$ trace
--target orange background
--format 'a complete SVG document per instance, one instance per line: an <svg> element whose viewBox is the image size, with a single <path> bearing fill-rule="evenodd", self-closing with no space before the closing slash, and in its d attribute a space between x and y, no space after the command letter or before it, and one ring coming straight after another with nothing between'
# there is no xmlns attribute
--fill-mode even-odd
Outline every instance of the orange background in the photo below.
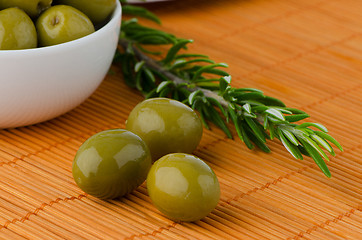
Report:
<svg viewBox="0 0 362 240"><path fill-rule="evenodd" d="M157 14L163 23L160 28L181 37L196 40L190 47L190 52L208 54L214 61L228 63L233 87L251 87L263 90L265 94L279 98L291 107L302 109L311 115L309 121L322 123L343 146L345 151L332 158L327 164L332 174L332 179L327 179L310 158L301 161L293 159L278 140L268 141L272 153L267 154L257 150L250 150L238 139L230 140L218 129L205 130L202 141L195 153L212 167L219 178L222 196L219 204L209 216L196 223L174 223L159 213L151 203L144 184L123 199L108 201L101 201L85 194L76 186L71 175L71 164L76 150L85 139L95 133L109 128L124 127L127 116L133 107L143 99L138 92L125 86L119 68L115 66L99 88L87 101L72 111L55 119L29 127L0 130L0 238L13 239L214 239L362 239L361 156L362 116L361 94L362 72L362 0L329 1L305 0L176 0L166 2L144 5Z"/></svg>

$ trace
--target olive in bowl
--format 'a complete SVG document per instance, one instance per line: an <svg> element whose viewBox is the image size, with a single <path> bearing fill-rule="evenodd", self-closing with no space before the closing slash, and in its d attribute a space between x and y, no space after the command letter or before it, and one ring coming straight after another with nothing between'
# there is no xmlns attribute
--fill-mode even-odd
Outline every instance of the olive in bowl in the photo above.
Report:
<svg viewBox="0 0 362 240"><path fill-rule="evenodd" d="M37 34L36 29L32 20L24 11L16 7L12 7L0 11L0 49L3 50L28 49L37 47Z"/></svg>
<svg viewBox="0 0 362 240"><path fill-rule="evenodd" d="M50 7L52 3L52 0L0 0L0 9L3 9L15 7L22 9L32 18L36 18L42 11Z"/></svg>
<svg viewBox="0 0 362 240"><path fill-rule="evenodd" d="M73 178L78 186L85 192L95 197L102 199L112 199L123 196L132 191L145 181L149 170L151 166L151 157L147 145L136 135L124 129L112 129L100 132L90 137L81 145L76 154L73 162L72 169Z"/></svg>
<svg viewBox="0 0 362 240"><path fill-rule="evenodd" d="M117 5L106 24L91 34L75 40L52 46L28 49L14 50L0 50L0 71L2 75L0 79L0 128L7 128L24 126L33 124L48 120L63 114L74 108L83 102L93 93L103 80L107 73L112 62L117 47L121 22L121 6L118 0Z"/></svg>
<svg viewBox="0 0 362 240"><path fill-rule="evenodd" d="M202 137L203 129L202 123L195 111L186 105L178 101L166 98L151 98L139 103L130 113L126 123L126 129L133 132L142 138L149 147L152 157L154 161L163 156L170 153L180 152L185 153L192 153L198 145Z"/></svg>
<svg viewBox="0 0 362 240"><path fill-rule="evenodd" d="M102 22L109 16L112 11L112 10L116 4L116 1L120 1L118 0L91 0L93 1L85 0L56 0L55 2L59 4L62 4L72 6L78 9L87 15L91 20L96 25Z"/></svg>
<svg viewBox="0 0 362 240"><path fill-rule="evenodd" d="M36 27L38 35L39 46L41 47L54 45L67 42L89 35L95 31L94 26L89 17L82 12L77 9L70 6L64 5L56 5L51 7L42 13L39 17L36 22Z"/></svg>
<svg viewBox="0 0 362 240"><path fill-rule="evenodd" d="M185 221L190 222L200 220L209 214L216 206L220 198L220 189L218 180L212 169L203 161L199 158L193 155L181 153L173 153L165 156L156 161L151 168L148 174L146 182L149 195L153 203L157 209L171 219L177 221Z"/></svg>

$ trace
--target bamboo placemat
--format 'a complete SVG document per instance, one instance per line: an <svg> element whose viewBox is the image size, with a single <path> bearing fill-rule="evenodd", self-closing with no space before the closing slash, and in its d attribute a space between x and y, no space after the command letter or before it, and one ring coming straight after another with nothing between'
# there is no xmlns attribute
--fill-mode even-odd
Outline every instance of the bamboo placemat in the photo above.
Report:
<svg viewBox="0 0 362 240"><path fill-rule="evenodd" d="M137 92L125 86L117 66L112 67L113 74L109 74L96 92L84 103L72 111L55 119L29 127L0 130L0 239L356 239L362 239L362 174L361 147L362 103L362 0L327 1L307 0L175 0L146 6L159 16L163 22L162 28L181 37L194 39L195 43L190 48L191 52L209 54L215 61L228 63L234 87L254 87L282 100L289 106L302 109L311 115L310 121L323 123L343 146L345 151L339 152L328 164L333 178L327 179L309 157L302 161L294 160L278 141L269 141L272 153L266 154L257 150L250 151L238 140L229 140L219 129L205 130L202 141L195 154L204 159L214 170L220 181L222 194L220 203L209 216L196 223L174 223L159 213L151 203L144 184L131 194L119 200L102 201L85 194L75 185L71 175L71 163L77 149L84 140L95 133L109 128L124 127L128 113L143 98Z"/></svg>

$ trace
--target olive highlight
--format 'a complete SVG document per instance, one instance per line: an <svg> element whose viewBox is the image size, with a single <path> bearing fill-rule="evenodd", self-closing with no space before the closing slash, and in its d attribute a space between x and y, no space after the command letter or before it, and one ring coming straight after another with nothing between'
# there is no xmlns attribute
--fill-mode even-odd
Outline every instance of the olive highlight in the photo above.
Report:
<svg viewBox="0 0 362 240"><path fill-rule="evenodd" d="M130 193L146 181L147 189L152 202L160 212L172 220L191 222L200 220L209 214L217 205L220 197L220 189L218 180L215 174L209 166L199 158L191 154L197 148L202 136L202 124L197 114L188 106L178 101L164 98L152 98L143 101L133 108L126 121L126 129L109 129L95 134L87 139L79 148L73 160L72 172L74 180L80 189L92 196L103 200L120 198ZM154 119L160 122L150 121Z"/></svg>

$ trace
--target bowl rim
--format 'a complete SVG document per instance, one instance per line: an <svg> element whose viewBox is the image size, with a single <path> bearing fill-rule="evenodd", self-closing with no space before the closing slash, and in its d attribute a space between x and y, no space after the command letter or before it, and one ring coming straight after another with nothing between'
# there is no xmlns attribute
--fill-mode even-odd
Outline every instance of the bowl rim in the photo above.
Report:
<svg viewBox="0 0 362 240"><path fill-rule="evenodd" d="M121 4L119 0L116 0L116 7L110 17L107 23L100 28L98 29L94 32L90 34L80 38L67 42L61 43L56 45L41 47L31 48L27 49L5 50L0 50L0 55L3 54L15 54L33 52L38 52L40 53L44 51L50 51L51 49L56 50L56 49L65 47L73 45L78 45L80 41L86 41L87 39L91 39L101 34L105 31L112 26L113 26L115 21L120 21L120 19L122 15L122 9Z"/></svg>

